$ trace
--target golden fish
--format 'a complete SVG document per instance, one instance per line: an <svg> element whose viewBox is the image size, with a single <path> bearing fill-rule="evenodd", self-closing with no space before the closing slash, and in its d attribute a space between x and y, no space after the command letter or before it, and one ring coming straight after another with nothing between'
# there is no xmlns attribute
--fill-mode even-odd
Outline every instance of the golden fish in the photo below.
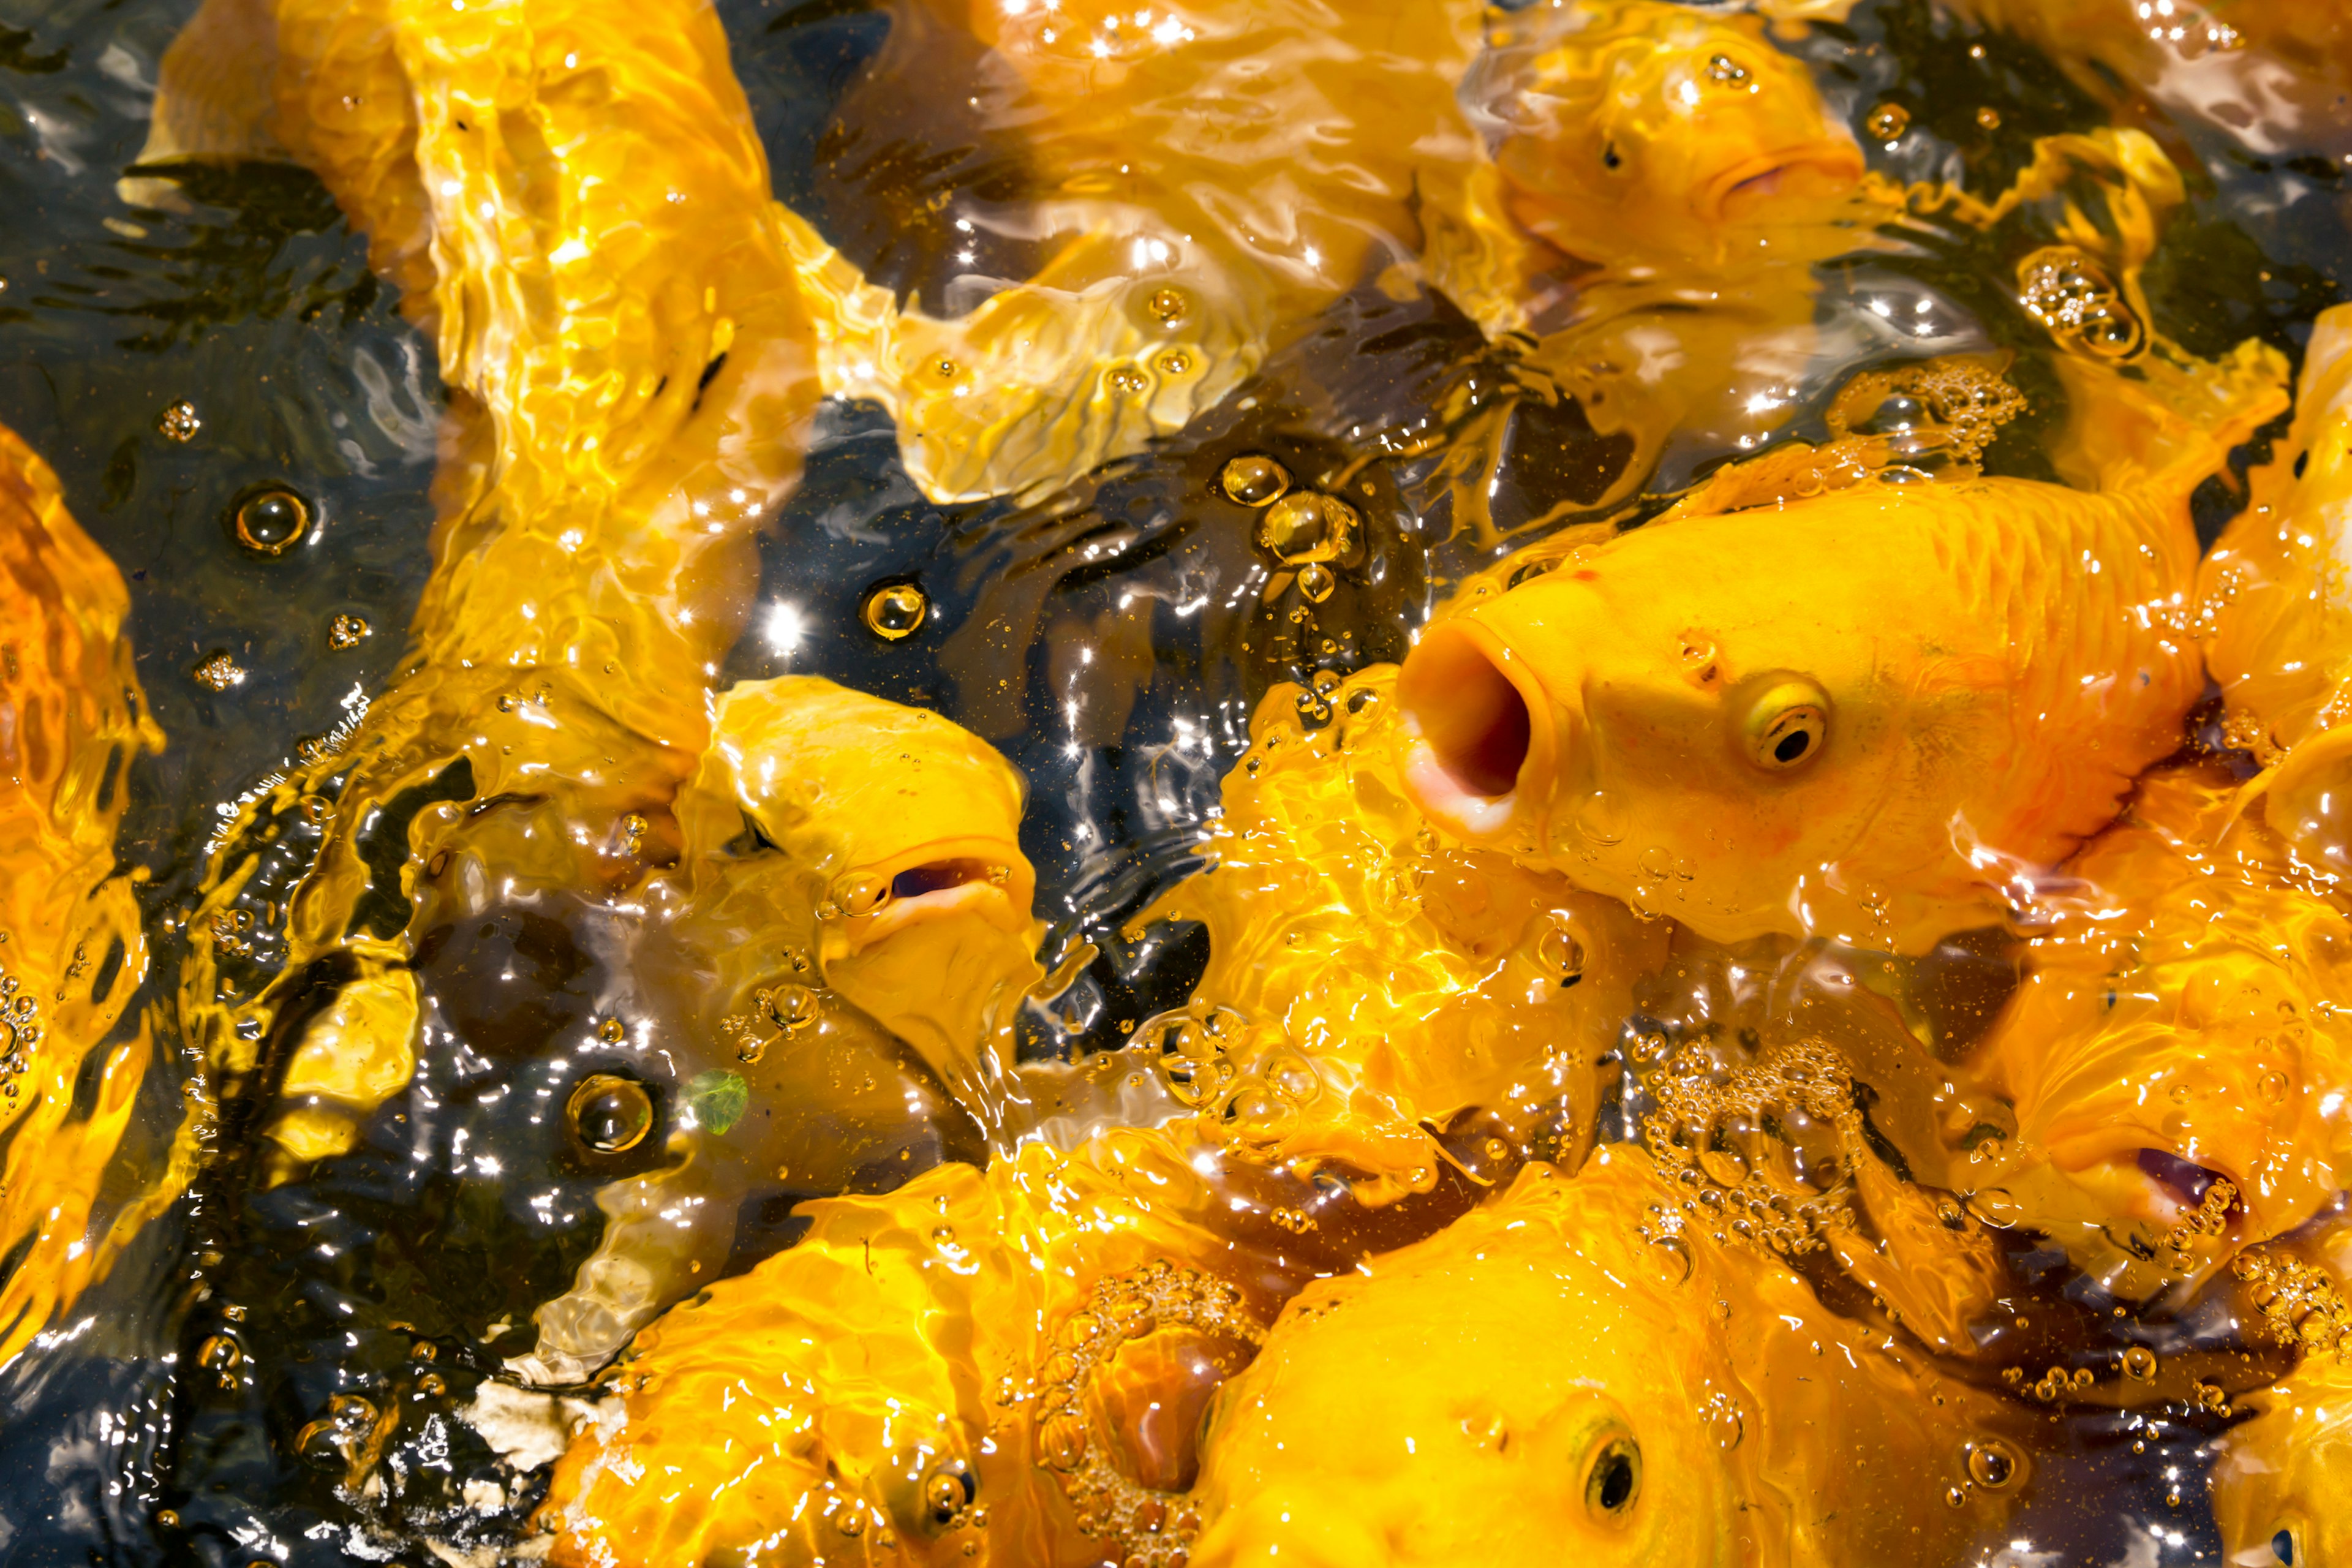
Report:
<svg viewBox="0 0 2352 1568"><path fill-rule="evenodd" d="M2345 144L2341 101L2352 79L2352 20L2334 0L2294 0L2276 5L2241 0L2167 0L2168 10L2142 10L2143 0L1958 0L1954 9L1983 25L2010 32L2045 52L2088 94L2132 113L2131 99L2148 99L2174 112L2195 116L2264 155Z"/></svg>
<svg viewBox="0 0 2352 1568"><path fill-rule="evenodd" d="M1599 1059L1615 1046L1638 979L1664 962L1668 928L1492 852L1442 843L1406 797L1394 759L1396 669L1382 665L1311 688L1276 686L1253 717L1250 749L1223 784L1223 809L1202 847L1213 867L1171 890L1135 921L1199 920L1207 926L1211 958L1188 1010L1140 1033L1165 1052L1162 1072L1227 1135L1284 1160L1325 1158L1420 1189L1434 1182L1442 1161L1493 1165L1487 1148L1535 1148L1572 1168L1584 1157L1595 1113Z"/></svg>
<svg viewBox="0 0 2352 1568"><path fill-rule="evenodd" d="M1960 1076L1981 1091L1947 1131L1958 1152L1942 1181L1978 1189L1977 1210L2048 1234L2120 1297L2138 1298L2216 1268L2232 1247L2267 1240L2300 1226L2352 1180L2352 1046L2336 1005L2352 991L2352 919L2301 884L2258 811L2242 811L2237 782L2215 763L2159 769L2142 778L2126 818L2094 840L2064 868L2080 889L2057 889L2047 900L2053 928L2027 945L2025 983Z"/></svg>
<svg viewBox="0 0 2352 1568"><path fill-rule="evenodd" d="M2343 722L2352 712L2352 586L2343 563L2347 490L2352 490L2352 308L2337 307L2319 316L2307 346L2294 425L2271 462L2251 474L2247 506L2222 534L2200 574L2200 606L2207 623L2206 661L2225 702L2225 731L2231 743L2249 749L2267 770L2250 793L2262 796L2265 819L2309 868L2335 888L2352 867L2352 729Z"/></svg>
<svg viewBox="0 0 2352 1568"><path fill-rule="evenodd" d="M1693 442L1703 456L1766 445L1831 356L1874 353L1824 329L1817 318L1820 266L1892 245L1886 237L1939 216L1987 229L2023 206L2066 197L2054 226L2127 272L2152 248L2155 211L2180 201L2179 177L2151 140L2133 131L2042 137L2011 187L1989 202L1942 183L1904 186L1868 171L1852 130L1832 115L1808 69L1768 43L1765 22L1786 6L1700 13L1656 0L1591 0L1567 7L1531 7L1502 23L1463 90L1482 104L1493 160L1475 170L1456 212L1433 211L1425 264L1433 281L1501 342L1519 344L1519 394L1550 402L1572 396L1597 434L1626 437L1630 452L1612 481L1575 507L1601 510L1643 483L1671 439ZM1455 511L1485 538L1492 531L1485 497L1500 458L1505 405L1469 420L1452 465ZM2105 231L2083 218L2070 188L2088 177L2109 213Z"/></svg>
<svg viewBox="0 0 2352 1568"><path fill-rule="evenodd" d="M1477 6L1353 0L1339 9L1299 0L1127 6L1091 0L1050 5L914 0L898 6L881 79L933 87L942 68L919 42L939 25L968 32L992 52L973 100L991 120L1016 129L1035 169L1036 226L1056 248L1038 274L998 291L960 319L929 317L870 285L810 228L799 236L804 268L829 317L822 329L828 390L884 401L898 415L905 466L927 496L949 501L1047 489L1176 430L1247 380L1268 355L1367 274L1411 255L1417 190L1434 177L1452 184L1479 154L1453 90L1477 47Z"/></svg>
<svg viewBox="0 0 2352 1568"><path fill-rule="evenodd" d="M282 1183L349 1149L370 1115L409 1084L426 1038L578 1065L567 1099L571 1158L604 1172L605 1237L566 1295L542 1305L530 1376L578 1377L727 1258L742 1204L791 1192L834 1191L980 1140L1013 1004L1033 979L1030 869L1016 843L1022 786L1000 757L946 721L802 678L704 693L750 612L754 530L796 479L803 426L817 396L816 348L787 228L714 14L698 0L537 0L464 10L420 0L214 0L173 46L151 149L185 157L274 145L311 167L336 195L413 315L435 328L452 398L432 574L394 690L255 795L214 846L181 1010L230 1093L272 1083L256 1173ZM547 942L602 964L601 1016L483 1011L474 945L531 921ZM291 882L266 885L262 844L279 835L311 850Z"/></svg>
<svg viewBox="0 0 2352 1568"><path fill-rule="evenodd" d="M145 1024L126 1042L112 1039L149 963L138 906L129 881L116 874L115 840L131 768L141 752L162 749L162 735L147 713L123 631L130 603L117 569L68 514L55 473L12 432L0 428L0 1128L8 1133L5 1171L0 1171L0 1250L13 1258L0 1294L0 1363L11 1360L112 1264L125 1240L173 1195L149 1194L122 1205L103 1234L91 1235L108 1162L124 1133L152 1051ZM78 1112L77 1088L90 1053L103 1052L93 1104ZM184 1138L172 1159L184 1163L192 1147Z"/></svg>
<svg viewBox="0 0 2352 1568"><path fill-rule="evenodd" d="M2281 401L2277 355L2252 345L2210 374L2137 381L2081 359L2062 360L2074 395L2106 403L2095 458L2112 488L2100 492L1978 475L1962 460L1937 478L1909 461L1873 473L1847 437L1818 452L1798 447L1725 473L1655 523L1591 546L1503 593L1471 593L1425 631L1399 677L1407 790L1440 826L1729 942L1777 931L1907 952L2003 914L2012 877L2057 864L2109 821L2137 772L2174 749L2204 682L2189 601L2198 555L2188 496ZM1909 373L1913 395L1981 429L2008 395L1979 368L1931 365Z"/></svg>
<svg viewBox="0 0 2352 1568"><path fill-rule="evenodd" d="M1535 1164L1504 1195L1429 1240L1311 1287L1286 1309L1255 1360L1221 1390L1202 1434L1202 1535L1191 1561L1208 1568L1275 1558L1331 1568L1358 1564L1547 1563L1584 1559L1727 1564L1946 1561L1999 1521L2030 1486L2023 1413L1937 1375L1931 1363L1900 1342L1826 1312L1800 1278L1774 1260L1683 1223L1681 1197L1639 1153L1605 1152L1572 1181Z"/></svg>
<svg viewBox="0 0 2352 1568"><path fill-rule="evenodd" d="M2023 1415L1943 1378L1903 1342L1827 1312L1781 1261L1685 1223L1692 1204L1636 1151L1602 1155L1572 1181L1538 1163L1497 1200L1401 1252L1340 1241L1346 1200L1311 1186L1306 1210L1265 1215L1297 1185L1145 1133L1112 1132L1065 1157L1033 1145L982 1173L944 1167L886 1198L825 1201L802 1246L712 1289L647 1331L623 1376L621 1410L582 1431L559 1467L543 1513L558 1563L683 1564L738 1552L781 1563L1228 1563L1269 1553L1324 1563L1555 1562L1565 1540L1681 1562L1846 1562L1955 1547L1998 1521L2028 1488Z"/></svg>

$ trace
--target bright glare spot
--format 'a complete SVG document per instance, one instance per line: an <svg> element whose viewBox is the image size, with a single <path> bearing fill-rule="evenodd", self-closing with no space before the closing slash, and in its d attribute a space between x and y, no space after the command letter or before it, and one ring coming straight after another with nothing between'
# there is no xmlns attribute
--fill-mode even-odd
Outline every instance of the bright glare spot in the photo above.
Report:
<svg viewBox="0 0 2352 1568"><path fill-rule="evenodd" d="M780 604L772 607L767 616L763 630L763 637L774 652L788 657L794 652L806 634L806 627L798 606L787 604Z"/></svg>

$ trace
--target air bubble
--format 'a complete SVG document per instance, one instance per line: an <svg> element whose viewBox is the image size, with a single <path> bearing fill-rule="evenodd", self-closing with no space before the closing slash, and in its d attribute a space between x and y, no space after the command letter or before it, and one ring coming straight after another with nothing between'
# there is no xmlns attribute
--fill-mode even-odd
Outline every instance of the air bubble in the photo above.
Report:
<svg viewBox="0 0 2352 1568"><path fill-rule="evenodd" d="M1257 542L1287 567L1340 560L1352 551L1360 520L1351 505L1336 498L1311 491L1290 492L1273 503L1260 518Z"/></svg>
<svg viewBox="0 0 2352 1568"><path fill-rule="evenodd" d="M593 1073L583 1079L573 1090L567 1104L567 1114L583 1145L598 1153L621 1153L637 1146L650 1131L653 1118L651 1100L645 1086L634 1079L612 1073Z"/></svg>
<svg viewBox="0 0 2352 1568"><path fill-rule="evenodd" d="M2018 1455L2007 1443L1998 1438L1986 1438L1969 1444L1966 1451L1966 1466L1971 1480L1989 1490L1997 1490L2007 1487L2016 1477L2020 1465Z"/></svg>
<svg viewBox="0 0 2352 1568"><path fill-rule="evenodd" d="M927 595L919 586L906 582L878 585L868 592L861 605L860 620L869 632L887 642L899 642L919 630L928 616L929 605Z"/></svg>
<svg viewBox="0 0 2352 1568"><path fill-rule="evenodd" d="M249 552L268 558L281 556L296 546L310 532L312 513L308 502L289 489L275 487L255 492L240 501L232 516L233 529L237 542Z"/></svg>

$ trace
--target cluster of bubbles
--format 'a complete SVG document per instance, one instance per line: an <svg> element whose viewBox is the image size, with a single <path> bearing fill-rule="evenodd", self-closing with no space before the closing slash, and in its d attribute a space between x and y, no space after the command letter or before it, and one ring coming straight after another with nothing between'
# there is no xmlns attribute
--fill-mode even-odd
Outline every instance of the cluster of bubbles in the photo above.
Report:
<svg viewBox="0 0 2352 1568"><path fill-rule="evenodd" d="M2061 344L2105 359L2126 359L2138 351L2147 339L2139 318L2105 271L2081 249L2069 246L2051 246L2033 252L2018 264L2018 296L2027 312L2052 332Z"/></svg>
<svg viewBox="0 0 2352 1568"><path fill-rule="evenodd" d="M2266 1248L2241 1252L2231 1266L2235 1278L2248 1286L2248 1294L2261 1313L2263 1330L2273 1340L2312 1356L2330 1350L2340 1357L2352 1352L2352 1309L2326 1271L2298 1258Z"/></svg>
<svg viewBox="0 0 2352 1568"><path fill-rule="evenodd" d="M1706 1218L1721 1240L1735 1237L1791 1258L1819 1247L1827 1230L1852 1226L1850 1149L1859 1133L1851 1068L1838 1052L1816 1041L1801 1041L1774 1049L1751 1065L1725 1068L1704 1047L1694 1044L1670 1050L1662 1036L1639 1037L1631 1055L1655 1107L1642 1121L1643 1137L1666 1173L1689 1190L1685 1211Z"/></svg>
<svg viewBox="0 0 2352 1568"><path fill-rule="evenodd" d="M1937 468L1976 470L2003 426L2028 410L2027 401L1994 363L1952 356L1860 376L1851 382L1826 416L1830 430L1839 439L1859 431L1887 437L1896 459L1882 476L1899 483Z"/></svg>
<svg viewBox="0 0 2352 1568"><path fill-rule="evenodd" d="M1327 601L1338 584L1332 568L1357 554L1363 523L1355 507L1334 493L1295 487L1292 476L1280 461L1265 454L1244 454L1228 460L1219 475L1219 489L1234 503L1259 510L1255 538L1286 572L1294 574L1298 595L1310 605Z"/></svg>
<svg viewBox="0 0 2352 1568"><path fill-rule="evenodd" d="M1132 1272L1097 1281L1085 1306L1064 1320L1033 1383L1035 1405L1033 1420L1040 1459L1056 1475L1077 1512L1078 1531L1115 1548L1106 1558L1124 1568L1182 1568L1201 1523L1197 1510L1185 1494L1157 1489L1123 1472L1088 1397L1091 1386L1129 1345L1155 1334L1170 1332L1255 1351L1264 1343L1264 1330L1245 1308L1239 1291L1228 1283L1160 1259Z"/></svg>
<svg viewBox="0 0 2352 1568"><path fill-rule="evenodd" d="M1185 1006L1150 1017L1136 1030L1135 1042L1157 1060L1160 1076L1174 1099L1190 1109L1207 1111L1227 1137L1244 1142L1266 1143L1277 1141L1294 1127L1301 1111L1322 1094L1321 1078L1305 1056L1290 1047L1286 1034L1276 1025L1252 1023L1237 1011L1196 997Z"/></svg>
<svg viewBox="0 0 2352 1568"><path fill-rule="evenodd" d="M16 1079L30 1068L34 1050L37 1047L43 1034L37 1000L17 977L0 963L0 1097L14 1101L19 1094ZM0 942L5 942L5 935L0 933Z"/></svg>

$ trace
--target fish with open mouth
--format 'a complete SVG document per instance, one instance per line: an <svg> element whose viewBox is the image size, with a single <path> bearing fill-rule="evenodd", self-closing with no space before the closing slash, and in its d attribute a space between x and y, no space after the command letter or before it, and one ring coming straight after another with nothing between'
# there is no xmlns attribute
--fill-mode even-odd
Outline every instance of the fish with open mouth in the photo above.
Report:
<svg viewBox="0 0 2352 1568"><path fill-rule="evenodd" d="M1636 1149L1608 1151L1573 1178L1537 1163L1493 1199L1419 1242L1347 1236L1345 1188L1310 1186L1305 1209L1267 1214L1297 1180L1187 1148L1166 1134L1112 1131L1064 1157L1034 1144L982 1173L946 1166L887 1198L822 1202L803 1244L679 1308L643 1336L602 1415L582 1426L542 1506L556 1563L670 1564L746 1552L777 1563L1230 1563L1269 1557L1322 1564L1557 1563L1564 1542L1670 1562L1840 1563L1957 1550L2031 1491L2030 1414L1944 1374L1910 1341L1837 1317L1779 1257L1685 1222L1685 1194Z"/></svg>
<svg viewBox="0 0 2352 1568"><path fill-rule="evenodd" d="M474 1100L522 1091L537 1107L528 1148L440 1152L524 1201L532 1161L603 1175L604 1240L567 1294L539 1303L540 1346L516 1360L529 1376L562 1381L593 1371L643 1321L725 1265L750 1207L896 1180L982 1144L1013 1004L1035 976L1030 868L1017 844L1023 784L996 753L944 720L801 677L712 690L711 678L750 615L755 531L793 484L818 389L814 328L765 162L714 13L705 5L535 5L494 11L434 5L220 0L174 43L151 149L180 158L275 153L311 167L341 204L409 313L436 334L450 396L434 565L394 688L246 799L215 841L182 994L183 1017L250 1133L220 1178L253 1194L301 1180L393 1124L427 1053Z"/></svg>
<svg viewBox="0 0 2352 1568"><path fill-rule="evenodd" d="M1799 443L1719 473L1657 521L1598 542L1576 538L1468 586L1423 632L1398 678L1405 788L1442 830L1538 865L1724 942L1780 931L1906 953L2007 915L2017 879L2053 868L2111 820L2137 773L2178 747L2205 683L2193 594L2199 555L2188 500L2240 439L2284 406L2284 363L2255 343L2208 366L2146 333L2126 355L2070 350L2055 361L2084 431L2060 441L2060 467L2083 486L1983 476L1974 460L2019 401L1990 365L1954 360L1858 379L1830 415L1832 431L1858 432L1891 395L1915 409L1899 437L1846 433L1816 449Z"/></svg>

